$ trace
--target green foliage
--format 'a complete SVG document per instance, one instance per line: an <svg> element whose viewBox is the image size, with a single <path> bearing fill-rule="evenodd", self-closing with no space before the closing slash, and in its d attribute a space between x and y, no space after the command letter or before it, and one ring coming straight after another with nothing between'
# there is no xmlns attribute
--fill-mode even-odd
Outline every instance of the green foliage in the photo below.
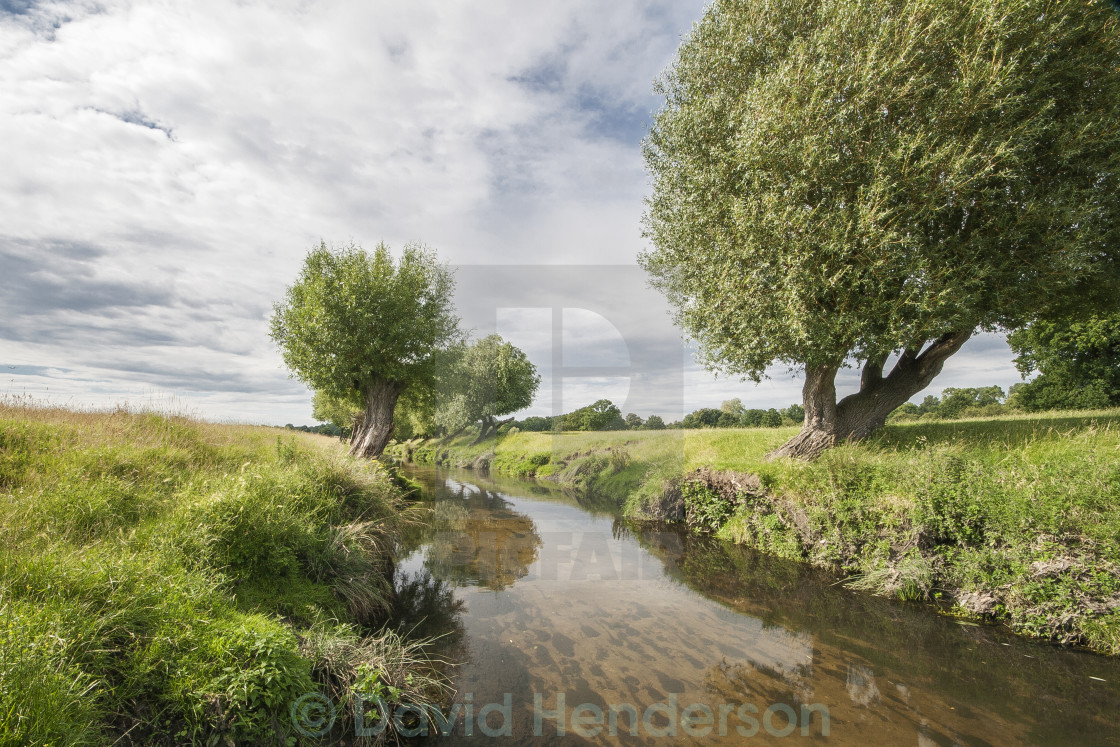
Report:
<svg viewBox="0 0 1120 747"><path fill-rule="evenodd" d="M314 689L321 673L299 639L321 618L369 625L387 605L386 575L399 512L396 491L382 467L340 459L326 450L331 443L263 428L212 425L150 414L68 412L7 407L0 401L0 633L0 744L106 744L124 737L138 743L283 743L292 735L288 708L294 697ZM359 638L367 652L379 645L367 632Z"/></svg>
<svg viewBox="0 0 1120 747"><path fill-rule="evenodd" d="M665 428L664 420L659 415L650 415L643 424L642 428L646 430L661 430Z"/></svg>
<svg viewBox="0 0 1120 747"><path fill-rule="evenodd" d="M1000 405L1006 396L1001 387L997 386L990 386L981 388L947 388L943 390L937 412L939 416L949 418L957 418L970 409L978 409Z"/></svg>
<svg viewBox="0 0 1120 747"><path fill-rule="evenodd" d="M325 423L315 426L302 425L298 427L290 423L284 426L289 430L299 431L305 433L314 433L329 436L343 438L345 431L332 423Z"/></svg>
<svg viewBox="0 0 1120 747"><path fill-rule="evenodd" d="M953 419L979 417L993 417L1006 414L1018 408L1011 400L1003 401L1007 398L1001 387L993 385L985 387L961 388L945 388L940 398L933 395L927 395L919 406L907 401L890 415L890 422L903 422L920 419Z"/></svg>
<svg viewBox="0 0 1120 747"><path fill-rule="evenodd" d="M743 405L741 399L737 398L730 399L721 403L720 410L736 420L740 420L746 411L746 409Z"/></svg>
<svg viewBox="0 0 1120 747"><path fill-rule="evenodd" d="M523 431L536 432L551 431L553 428L554 417L529 416L525 420L517 422L517 427Z"/></svg>
<svg viewBox="0 0 1120 747"><path fill-rule="evenodd" d="M353 395L343 398L329 396L325 391L315 391L312 400L312 417L317 421L331 424L341 433L349 433L354 423L362 415L362 408L354 403Z"/></svg>
<svg viewBox="0 0 1120 747"><path fill-rule="evenodd" d="M573 411L564 415L560 419L560 429L567 431L597 431L625 429L626 424L618 407L608 400L603 399L585 407Z"/></svg>
<svg viewBox="0 0 1120 747"><path fill-rule="evenodd" d="M446 368L446 361L456 353L454 349L437 353L437 375L434 389L414 387L405 390L397 400L394 412L394 438L399 441L409 440L424 435L431 435L440 431L436 416L437 394L443 378L438 371Z"/></svg>
<svg viewBox="0 0 1120 747"><path fill-rule="evenodd" d="M929 599L932 594L936 577L931 561L916 550L911 550L895 561L882 560L873 567L861 573L848 583L851 588L897 598L906 601L920 601Z"/></svg>
<svg viewBox="0 0 1120 747"><path fill-rule="evenodd" d="M762 427L766 412L765 410L753 408L744 411L740 420L740 424L744 427Z"/></svg>
<svg viewBox="0 0 1120 747"><path fill-rule="evenodd" d="M1030 382L1015 386L1013 394L1016 405L1030 412L1051 409L1094 409L1120 405L1120 312L1111 315L1059 320L1041 320L1009 335L1008 341L1016 355L1016 365L1024 375L1040 370L1040 375Z"/></svg>
<svg viewBox="0 0 1120 747"><path fill-rule="evenodd" d="M685 415L681 422L683 428L717 427L722 416L727 414L720 410L712 408L702 408Z"/></svg>
<svg viewBox="0 0 1120 747"><path fill-rule="evenodd" d="M527 459L528 464L534 467L544 466L550 462L551 458L549 454L538 453L529 456Z"/></svg>
<svg viewBox="0 0 1120 747"><path fill-rule="evenodd" d="M803 405L794 403L780 411L781 417L788 418L793 424L802 423L805 418L805 411Z"/></svg>
<svg viewBox="0 0 1120 747"><path fill-rule="evenodd" d="M797 404L780 412L773 407L768 410L756 409L745 409L739 399L724 402L719 410L712 408L702 408L685 415L678 427L689 429L702 428L720 428L757 427L776 428L783 425L783 413L790 412L801 415L799 421L791 418L791 422L799 422L804 419L804 410Z"/></svg>
<svg viewBox="0 0 1120 747"><path fill-rule="evenodd" d="M454 280L450 269L438 262L434 253L418 245L406 246L399 261L394 261L388 247L381 243L371 255L355 244L332 251L324 242L307 254L300 276L287 291L284 301L276 304L271 321L271 335L281 349L285 363L299 379L326 398L356 407L363 405L362 393L375 382L393 382L404 387L415 385L431 386L435 376L436 352L459 339L458 320L453 307Z"/></svg>
<svg viewBox="0 0 1120 747"><path fill-rule="evenodd" d="M622 472L631 466L632 462L632 458L630 452L622 447L611 447L608 452L608 459L610 467L614 472Z"/></svg>
<svg viewBox="0 0 1120 747"><path fill-rule="evenodd" d="M1091 382L1083 386L1071 388L1068 384L1054 378L1040 376L1031 382L1012 385L1010 403L1015 407L1028 412L1040 412L1050 410L1080 410L1103 409L1109 406L1113 400L1102 381Z"/></svg>
<svg viewBox="0 0 1120 747"><path fill-rule="evenodd" d="M917 0L913 2L782 0L716 0L693 29L657 89L667 97L643 148L654 183L644 227L655 248L639 260L676 308L677 322L699 343L702 359L710 367L758 379L772 363L831 366L920 347L950 331L1018 327L1046 312L1067 307L1112 308L1120 283L1120 225L1111 198L1120 188L1120 67L1120 21L1107 3L1038 0Z"/></svg>
<svg viewBox="0 0 1120 747"><path fill-rule="evenodd" d="M918 405L911 402L906 402L897 408L889 417L887 423L904 422L918 419L922 413Z"/></svg>
<svg viewBox="0 0 1120 747"><path fill-rule="evenodd" d="M447 362L442 372L434 420L447 431L456 432L474 422L492 423L494 419L529 407L541 382L536 368L522 351L495 334L486 337L457 351Z"/></svg>
<svg viewBox="0 0 1120 747"><path fill-rule="evenodd" d="M733 510L734 506L730 500L699 482L685 482L680 489L685 503L686 521L689 526L702 531L713 532L722 527Z"/></svg>
<svg viewBox="0 0 1120 747"><path fill-rule="evenodd" d="M197 682L196 688L183 694L187 703L188 723L176 732L176 736L185 741L205 740L211 736L215 720L230 739L240 742L265 743L286 736L286 731L277 720L277 715L285 713L296 698L313 689L309 662L302 656L293 633L275 622L262 617L248 617L240 622L220 627L205 642L204 654L210 661L188 659L182 663L208 672L206 677Z"/></svg>
<svg viewBox="0 0 1120 747"><path fill-rule="evenodd" d="M336 703L343 733L354 733L353 717L356 696L383 697L390 709L399 704L413 704L429 709L441 705L440 700L449 694L448 682L435 673L424 641L410 640L387 628L376 636L366 636L353 626L323 623L311 628L307 633L303 649L312 666L312 675L326 696ZM366 711L367 725L379 714L372 704ZM387 729L387 736L395 736Z"/></svg>
<svg viewBox="0 0 1120 747"><path fill-rule="evenodd" d="M100 721L105 704L100 691L101 683L83 669L81 660L58 633L70 631L47 611L25 601L16 601L6 594L0 595L0 620L4 621L0 633L0 744L22 744L97 745L105 742Z"/></svg>
<svg viewBox="0 0 1120 747"><path fill-rule="evenodd" d="M918 484L916 492L918 503L916 518L919 524L924 527L932 541L941 544L980 545L985 537L985 516L984 495L977 489L984 484L976 472L976 465L971 465L962 457L953 453L930 452L931 463L924 466L923 472L927 479Z"/></svg>

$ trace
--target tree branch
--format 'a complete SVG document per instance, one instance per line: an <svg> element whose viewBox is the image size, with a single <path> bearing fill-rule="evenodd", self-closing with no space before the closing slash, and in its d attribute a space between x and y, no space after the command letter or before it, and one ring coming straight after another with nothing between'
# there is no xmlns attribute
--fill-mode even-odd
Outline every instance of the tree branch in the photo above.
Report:
<svg viewBox="0 0 1120 747"><path fill-rule="evenodd" d="M957 351L972 335L974 328L946 333L936 340L916 358L917 362L923 365L927 365L933 363L942 362Z"/></svg>
<svg viewBox="0 0 1120 747"><path fill-rule="evenodd" d="M869 357L862 370L860 387L861 391L868 389L874 386L883 379L883 370L886 360L886 356Z"/></svg>

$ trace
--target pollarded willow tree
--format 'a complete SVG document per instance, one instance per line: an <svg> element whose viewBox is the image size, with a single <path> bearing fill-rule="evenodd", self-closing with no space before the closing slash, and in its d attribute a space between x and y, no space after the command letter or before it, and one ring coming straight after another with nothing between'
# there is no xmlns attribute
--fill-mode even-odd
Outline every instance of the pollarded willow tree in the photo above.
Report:
<svg viewBox="0 0 1120 747"><path fill-rule="evenodd" d="M773 363L804 369L805 424L800 434L771 455L812 457L840 441L862 439L881 426L891 411L927 386L976 330L1014 329L1061 307L1114 305L1120 281L1116 199L1120 170L1120 23L1106 2L1063 0L716 0L693 30L658 87L666 98L643 147L654 184L644 223L654 248L639 260L675 307L677 321L699 344L702 360L711 368L759 380ZM837 403L834 377L845 364L862 367L860 390Z"/></svg>
<svg viewBox="0 0 1120 747"><path fill-rule="evenodd" d="M495 434L503 422L499 418L530 406L541 381L536 368L523 351L494 333L465 347L457 354L442 378L444 390L437 395L436 422L452 433L460 432L472 423L481 422L480 432L475 442L479 442Z"/></svg>
<svg viewBox="0 0 1120 747"><path fill-rule="evenodd" d="M400 395L410 388L432 388L439 352L460 340L459 321L453 306L454 279L451 270L436 259L435 253L419 245L406 246L397 262L386 245L381 243L371 255L355 244L334 251L323 242L309 253L297 281L287 289L285 300L275 305L270 331L293 375L327 399L360 408L350 440L350 454L371 458L380 455L392 434L394 409Z"/></svg>

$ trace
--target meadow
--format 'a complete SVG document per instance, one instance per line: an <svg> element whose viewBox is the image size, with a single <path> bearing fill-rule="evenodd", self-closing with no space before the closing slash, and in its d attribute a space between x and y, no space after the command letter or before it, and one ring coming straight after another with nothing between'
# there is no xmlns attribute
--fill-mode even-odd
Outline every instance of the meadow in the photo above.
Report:
<svg viewBox="0 0 1120 747"><path fill-rule="evenodd" d="M554 481L578 495L612 500L629 518L686 522L691 528L777 555L835 569L854 589L932 604L948 614L1006 624L1020 633L1120 656L1120 409L1015 415L967 420L891 424L870 441L833 448L814 462L766 461L764 455L796 433L796 428L729 429L539 433L512 432L474 445L472 437L396 443L389 452L403 460L489 469L501 473Z"/></svg>
<svg viewBox="0 0 1120 747"><path fill-rule="evenodd" d="M389 472L381 464L345 458L324 438L262 427L219 425L153 412L76 412L10 400L0 403L0 745L187 744L293 744L304 741L292 723L291 704L306 693L322 693L337 705L341 727L354 693L389 693L396 700L424 704L447 695L446 683L420 643L380 626L394 605L391 580L393 546L409 513Z"/></svg>

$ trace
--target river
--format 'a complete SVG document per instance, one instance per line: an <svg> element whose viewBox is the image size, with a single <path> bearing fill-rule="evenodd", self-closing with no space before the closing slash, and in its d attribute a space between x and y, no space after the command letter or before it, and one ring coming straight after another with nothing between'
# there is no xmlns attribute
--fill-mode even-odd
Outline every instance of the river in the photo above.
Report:
<svg viewBox="0 0 1120 747"><path fill-rule="evenodd" d="M1120 744L1120 660L1017 638L1001 628L975 625L935 614L927 607L881 599L842 588L834 575L670 528L644 528L627 523L611 507L578 500L532 481L496 480L468 471L410 467L405 472L424 486L423 502L435 521L412 529L397 572L403 600L400 625L426 635L439 635L442 655L463 662L454 672L456 716L448 735L430 734L426 744L758 744L907 745Z"/></svg>

